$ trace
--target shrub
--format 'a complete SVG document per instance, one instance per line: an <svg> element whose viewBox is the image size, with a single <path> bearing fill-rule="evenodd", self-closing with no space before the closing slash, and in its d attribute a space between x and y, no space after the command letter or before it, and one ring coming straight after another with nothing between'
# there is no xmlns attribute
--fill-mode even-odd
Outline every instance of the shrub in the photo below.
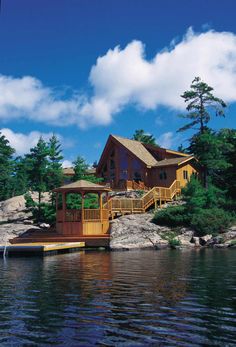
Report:
<svg viewBox="0 0 236 347"><path fill-rule="evenodd" d="M51 225L55 223L56 221L56 210L55 206L50 203L40 203L40 204L34 201L29 193L25 194L26 207L27 207L31 210L33 217L33 221L36 223L42 222L47 223Z"/></svg>
<svg viewBox="0 0 236 347"><path fill-rule="evenodd" d="M232 223L234 218L232 214L222 209L218 208L214 208L210 209L200 209L195 213L192 216L190 225L196 232L198 237L199 236L203 236L207 234L216 234L222 231L226 228Z"/></svg>
<svg viewBox="0 0 236 347"><path fill-rule="evenodd" d="M181 241L175 238L171 238L173 239L169 239L169 244L171 248L175 248L176 247L181 246Z"/></svg>
<svg viewBox="0 0 236 347"><path fill-rule="evenodd" d="M190 219L185 207L186 206L173 206L162 210L157 211L154 216L153 221L155 224L162 225L166 225L172 227L188 225L190 221Z"/></svg>

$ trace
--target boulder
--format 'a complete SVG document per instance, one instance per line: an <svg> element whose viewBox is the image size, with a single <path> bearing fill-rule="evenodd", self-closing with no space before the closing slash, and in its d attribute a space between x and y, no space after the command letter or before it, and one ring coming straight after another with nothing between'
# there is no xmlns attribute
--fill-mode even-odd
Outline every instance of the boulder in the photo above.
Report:
<svg viewBox="0 0 236 347"><path fill-rule="evenodd" d="M189 229L183 228L180 231L180 235L179 235L175 238L180 241L182 247L183 246L194 247L194 245L191 241L193 237L194 233L194 231Z"/></svg>
<svg viewBox="0 0 236 347"><path fill-rule="evenodd" d="M207 235L203 236L202 235L199 239L199 241L201 246L205 246L206 245L208 241L212 239L212 235L210 234Z"/></svg>
<svg viewBox="0 0 236 347"><path fill-rule="evenodd" d="M192 242L195 246L196 247L200 247L201 246L200 243L199 237L192 237L191 243Z"/></svg>
<svg viewBox="0 0 236 347"><path fill-rule="evenodd" d="M162 238L161 234L171 229L164 227L158 226L151 222L153 216L149 214L140 214L138 215L129 215L121 217L112 221L111 224L111 238L110 245L111 249L115 250L120 249L127 249L150 248L160 248L168 246L168 241Z"/></svg>

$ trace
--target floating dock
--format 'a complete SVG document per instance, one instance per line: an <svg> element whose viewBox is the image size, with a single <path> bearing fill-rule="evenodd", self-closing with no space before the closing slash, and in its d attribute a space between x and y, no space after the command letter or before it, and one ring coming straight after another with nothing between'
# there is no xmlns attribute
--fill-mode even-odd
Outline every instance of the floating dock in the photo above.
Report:
<svg viewBox="0 0 236 347"><path fill-rule="evenodd" d="M74 252L83 249L85 246L85 242L77 242L55 243L48 243L44 242L44 243L35 242L33 243L21 243L9 245L0 245L0 255L2 256L6 255L7 256L29 256L27 255L34 256L40 256L56 254L61 253Z"/></svg>

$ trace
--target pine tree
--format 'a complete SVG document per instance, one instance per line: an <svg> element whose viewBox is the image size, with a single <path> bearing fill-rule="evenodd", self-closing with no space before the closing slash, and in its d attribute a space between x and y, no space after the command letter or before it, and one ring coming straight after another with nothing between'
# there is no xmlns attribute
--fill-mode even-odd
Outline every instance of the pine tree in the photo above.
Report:
<svg viewBox="0 0 236 347"><path fill-rule="evenodd" d="M203 133L205 128L210 120L211 116L211 112L214 111L216 116L224 116L224 109L226 106L225 102L221 99L214 96L212 92L214 89L200 79L200 77L195 77L190 87L190 90L186 91L180 96L184 99L185 103L188 103L186 108L189 113L180 116L191 120L191 122L185 125L177 131L184 131L199 125L200 127L199 129L201 134Z"/></svg>
<svg viewBox="0 0 236 347"><path fill-rule="evenodd" d="M206 127L203 133L199 132L192 137L190 141L189 152L193 153L198 160L201 165L203 169L203 182L205 187L207 187L207 179L209 173L212 176L219 174L223 170L227 169L230 166L224 154L227 144L223 143L219 136L213 131Z"/></svg>
<svg viewBox="0 0 236 347"><path fill-rule="evenodd" d="M73 181L82 180L86 180L94 183L98 183L102 181L103 180L102 178L98 178L94 175L88 174L89 165L88 165L83 157L79 156L78 156L74 162L73 161L75 174L73 178Z"/></svg>
<svg viewBox="0 0 236 347"><path fill-rule="evenodd" d="M30 154L27 155L28 165L29 165L28 170L30 185L32 189L38 193L38 221L42 220L41 219L41 207L42 193L47 190L48 168L49 163L48 159L49 153L49 149L47 144L41 136L36 146L30 149Z"/></svg>
<svg viewBox="0 0 236 347"><path fill-rule="evenodd" d="M185 131L199 125L198 131L190 140L190 144L189 151L194 154L202 166L203 170L203 178L204 186L207 187L207 178L209 169L216 169L220 166L225 165L224 159L220 156L217 160L216 152L220 153L217 139L207 126L211 118L212 112L213 110L216 116L224 116L224 109L226 106L225 102L212 94L213 88L204 82L199 77L195 77L190 87L190 90L186 91L181 96L187 104L186 110L189 112L181 117L189 119L192 121L181 128L177 131Z"/></svg>
<svg viewBox="0 0 236 347"><path fill-rule="evenodd" d="M132 139L146 144L150 144L156 146L158 146L156 142L155 138L152 134L148 134L142 129L137 129L139 130L135 130L135 132L133 136L132 135Z"/></svg>
<svg viewBox="0 0 236 347"><path fill-rule="evenodd" d="M13 155L15 151L9 144L9 142L6 138L5 136L0 133L0 200L4 200L10 197L11 197L11 191L12 175L13 159Z"/></svg>
<svg viewBox="0 0 236 347"><path fill-rule="evenodd" d="M12 196L15 196L24 194L29 190L29 186L28 167L28 163L26 158L20 157L16 157L13 163L13 168L12 187Z"/></svg>
<svg viewBox="0 0 236 347"><path fill-rule="evenodd" d="M54 134L49 140L48 147L49 151L48 160L48 174L47 187L49 191L61 185L63 181L63 173L62 164L61 162L63 158L62 154L61 145L58 139Z"/></svg>
<svg viewBox="0 0 236 347"><path fill-rule="evenodd" d="M82 180L84 180L86 176L86 172L87 172L89 166L88 165L83 157L79 156L78 156L74 162L73 161L74 169L75 175L74 173L73 181Z"/></svg>

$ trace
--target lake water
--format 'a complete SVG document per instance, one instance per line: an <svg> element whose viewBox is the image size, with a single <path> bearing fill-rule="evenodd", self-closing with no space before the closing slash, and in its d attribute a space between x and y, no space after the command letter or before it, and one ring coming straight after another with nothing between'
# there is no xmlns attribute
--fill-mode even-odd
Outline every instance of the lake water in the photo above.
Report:
<svg viewBox="0 0 236 347"><path fill-rule="evenodd" d="M40 258L8 258L5 262L0 258L0 346L127 346L197 346L201 345L236 346L236 250L208 250L190 250L185 251L175 250L115 252L90 251Z"/></svg>

